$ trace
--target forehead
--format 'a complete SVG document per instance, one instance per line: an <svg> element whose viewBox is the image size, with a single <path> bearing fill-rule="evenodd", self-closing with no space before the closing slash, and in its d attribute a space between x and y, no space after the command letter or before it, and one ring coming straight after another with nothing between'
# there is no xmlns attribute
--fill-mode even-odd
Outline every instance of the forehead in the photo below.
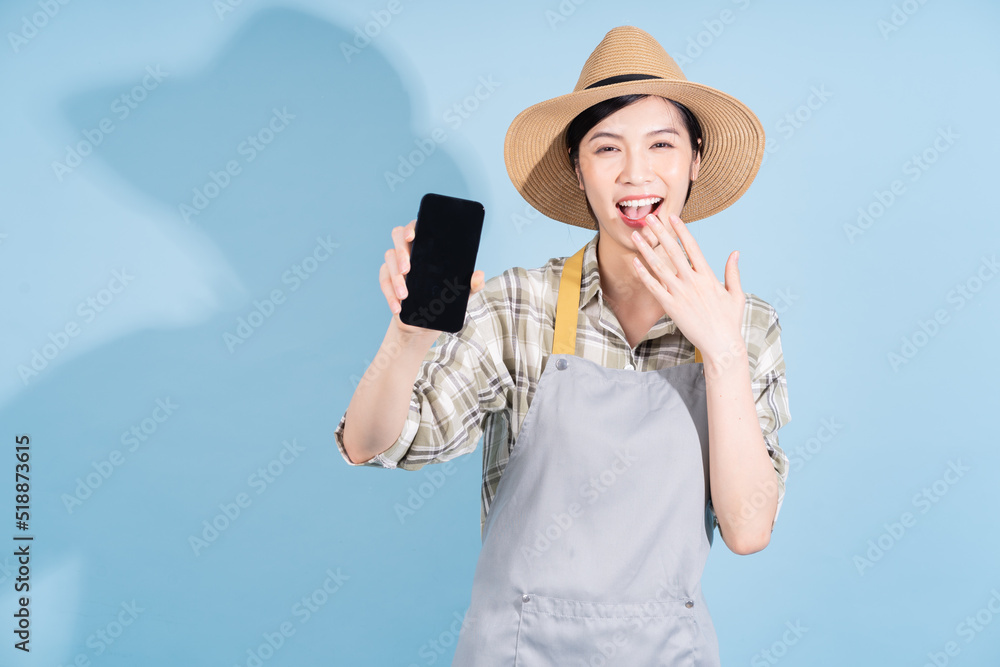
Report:
<svg viewBox="0 0 1000 667"><path fill-rule="evenodd" d="M651 131L666 128L674 128L680 137L687 137L687 131L680 112L671 102L664 98L657 96L649 96L614 112L596 124L588 133L588 138L598 132L606 131L625 136L636 134L643 135Z"/></svg>

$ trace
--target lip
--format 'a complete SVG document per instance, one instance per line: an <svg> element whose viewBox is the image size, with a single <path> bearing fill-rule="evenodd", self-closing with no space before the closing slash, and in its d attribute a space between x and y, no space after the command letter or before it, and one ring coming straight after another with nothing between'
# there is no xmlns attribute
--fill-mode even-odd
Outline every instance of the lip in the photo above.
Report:
<svg viewBox="0 0 1000 667"><path fill-rule="evenodd" d="M618 206L619 202L628 200L649 198L650 197L658 197L660 200L650 212L655 213L663 203L665 199L662 196L654 194L645 194L643 195L632 195L624 197L615 202L615 207L619 217L625 224L632 228L639 229L647 225L644 219L634 220L625 216L622 208Z"/></svg>
<svg viewBox="0 0 1000 667"><path fill-rule="evenodd" d="M636 194L624 196L618 200L614 201L616 206L623 201L629 200L640 199L652 198L653 197L661 199L661 203L664 198L663 196L655 193L640 193Z"/></svg>

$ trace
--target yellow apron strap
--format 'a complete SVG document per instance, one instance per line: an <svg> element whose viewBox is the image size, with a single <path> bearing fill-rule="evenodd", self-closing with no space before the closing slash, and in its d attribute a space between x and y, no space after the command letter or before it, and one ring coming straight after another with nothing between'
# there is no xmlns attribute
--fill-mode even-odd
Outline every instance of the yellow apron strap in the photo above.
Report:
<svg viewBox="0 0 1000 667"><path fill-rule="evenodd" d="M583 257L586 245L565 261L559 287L552 354L574 355L577 329ZM699 349L695 348L695 363L702 363L703 359Z"/></svg>
<svg viewBox="0 0 1000 667"><path fill-rule="evenodd" d="M558 295L552 354L565 354L574 355L577 329L583 256L586 245L564 262Z"/></svg>

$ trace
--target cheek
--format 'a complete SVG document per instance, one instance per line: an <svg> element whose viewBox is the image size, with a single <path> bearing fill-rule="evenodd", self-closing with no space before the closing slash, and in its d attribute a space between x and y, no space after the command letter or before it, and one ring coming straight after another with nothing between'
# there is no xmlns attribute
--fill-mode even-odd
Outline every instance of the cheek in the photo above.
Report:
<svg viewBox="0 0 1000 667"><path fill-rule="evenodd" d="M665 160L662 165L662 173L664 177L673 180L682 180L686 183L689 177L692 164L690 160L682 158L679 154L668 160Z"/></svg>
<svg viewBox="0 0 1000 667"><path fill-rule="evenodd" d="M599 169L595 169L593 165L589 164L581 163L580 170L580 174L578 178L578 184L581 179L588 199L593 199L596 193L600 192L605 187L604 182L606 177Z"/></svg>
<svg viewBox="0 0 1000 667"><path fill-rule="evenodd" d="M592 163L581 169L584 181L587 187L588 191L605 191L613 188L618 170L608 161L601 163Z"/></svg>
<svg viewBox="0 0 1000 667"><path fill-rule="evenodd" d="M675 154L667 154L659 156L654 162L654 169L663 178L672 177L681 172L684 171L685 165L679 160Z"/></svg>

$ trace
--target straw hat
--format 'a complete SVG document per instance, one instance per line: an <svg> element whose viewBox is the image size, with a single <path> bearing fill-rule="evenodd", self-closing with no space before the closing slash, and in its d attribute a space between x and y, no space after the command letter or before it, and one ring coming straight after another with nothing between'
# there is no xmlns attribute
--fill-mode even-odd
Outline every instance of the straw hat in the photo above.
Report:
<svg viewBox="0 0 1000 667"><path fill-rule="evenodd" d="M686 222L702 219L729 207L745 192L753 180L763 160L765 135L761 122L749 108L734 97L705 85L688 81L674 61L651 35L634 26L620 26L609 31L587 60L573 92L535 104L517 115L506 132L504 158L510 180L530 205L547 217L573 225L596 230L598 225L588 209L585 191L581 190L566 147L566 131L573 118L589 107L604 100L626 94L650 94L670 98L687 106L697 118L703 130L703 155L698 177L691 186L690 196L679 217Z"/></svg>

